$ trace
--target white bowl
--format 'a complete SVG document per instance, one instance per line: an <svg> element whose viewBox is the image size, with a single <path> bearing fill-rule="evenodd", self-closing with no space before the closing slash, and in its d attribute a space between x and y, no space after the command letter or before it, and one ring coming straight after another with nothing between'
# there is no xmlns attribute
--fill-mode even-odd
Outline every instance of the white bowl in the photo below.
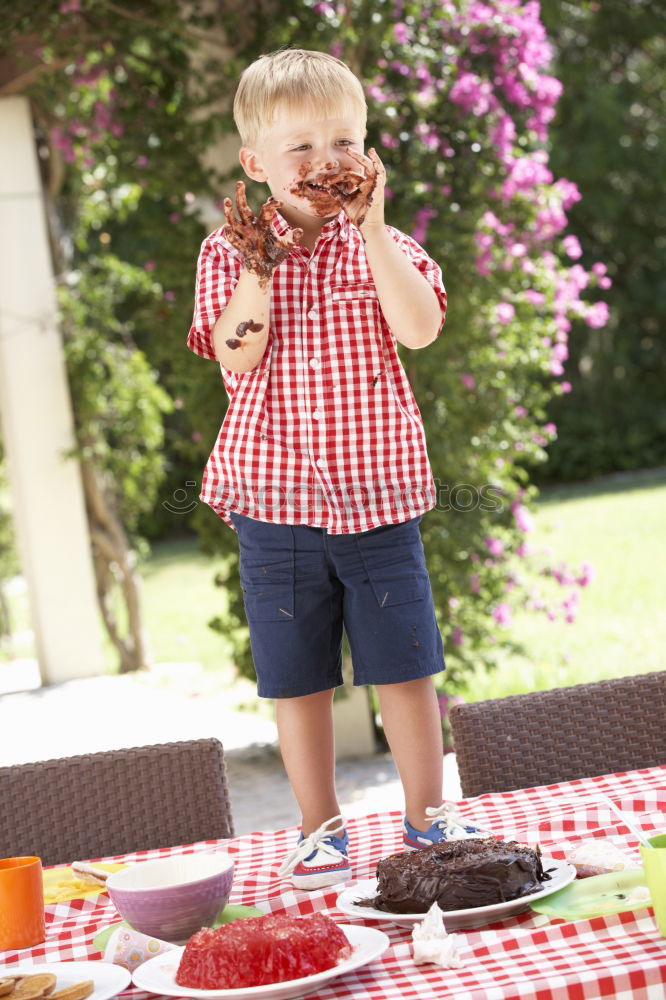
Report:
<svg viewBox="0 0 666 1000"><path fill-rule="evenodd" d="M145 934L175 943L182 943L202 927L209 926L228 901L233 878L234 862L228 855L221 853L207 853L176 856L136 863L110 875L106 882L108 893L120 915L135 929Z"/></svg>

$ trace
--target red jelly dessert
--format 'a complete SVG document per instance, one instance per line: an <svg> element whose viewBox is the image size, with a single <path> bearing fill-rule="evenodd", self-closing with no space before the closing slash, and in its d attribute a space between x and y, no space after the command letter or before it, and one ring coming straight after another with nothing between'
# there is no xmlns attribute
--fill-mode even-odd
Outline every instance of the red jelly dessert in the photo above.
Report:
<svg viewBox="0 0 666 1000"><path fill-rule="evenodd" d="M332 968L352 952L345 934L331 919L321 913L305 917L274 915L238 920L215 929L203 928L192 936L187 943L176 974L176 981L179 986L200 989L234 989L282 982L307 976Z"/></svg>

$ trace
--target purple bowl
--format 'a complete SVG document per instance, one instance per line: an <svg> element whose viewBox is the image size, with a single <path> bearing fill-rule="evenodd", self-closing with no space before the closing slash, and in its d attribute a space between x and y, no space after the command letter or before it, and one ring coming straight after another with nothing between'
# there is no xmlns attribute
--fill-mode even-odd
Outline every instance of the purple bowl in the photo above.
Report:
<svg viewBox="0 0 666 1000"><path fill-rule="evenodd" d="M181 944L202 927L209 926L228 901L233 878L234 863L228 855L219 853L185 855L136 863L109 876L106 883L109 895L120 915L137 931L172 943Z"/></svg>

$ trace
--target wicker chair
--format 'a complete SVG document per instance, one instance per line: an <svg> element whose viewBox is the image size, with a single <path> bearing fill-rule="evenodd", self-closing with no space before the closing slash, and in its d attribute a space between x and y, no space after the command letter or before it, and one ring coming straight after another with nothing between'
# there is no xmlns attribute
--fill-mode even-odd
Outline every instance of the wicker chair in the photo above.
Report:
<svg viewBox="0 0 666 1000"><path fill-rule="evenodd" d="M0 768L0 856L38 855L45 866L234 836L222 743L215 739L202 739L88 754Z"/></svg>
<svg viewBox="0 0 666 1000"><path fill-rule="evenodd" d="M449 714L463 796L467 797L528 787L629 770L666 765L666 671L658 672L454 706Z"/></svg>

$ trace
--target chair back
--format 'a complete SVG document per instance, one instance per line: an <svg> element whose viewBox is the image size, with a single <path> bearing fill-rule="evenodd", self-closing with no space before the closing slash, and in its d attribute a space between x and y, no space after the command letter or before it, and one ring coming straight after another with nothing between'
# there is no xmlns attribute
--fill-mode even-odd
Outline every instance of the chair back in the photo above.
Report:
<svg viewBox="0 0 666 1000"><path fill-rule="evenodd" d="M61 864L234 836L222 743L210 738L88 754L0 768L0 857L38 855L45 865Z"/></svg>
<svg viewBox="0 0 666 1000"><path fill-rule="evenodd" d="M579 778L666 765L666 670L641 675L581 684L567 687L454 706L450 712L450 721L462 792L465 797L567 781Z"/></svg>

